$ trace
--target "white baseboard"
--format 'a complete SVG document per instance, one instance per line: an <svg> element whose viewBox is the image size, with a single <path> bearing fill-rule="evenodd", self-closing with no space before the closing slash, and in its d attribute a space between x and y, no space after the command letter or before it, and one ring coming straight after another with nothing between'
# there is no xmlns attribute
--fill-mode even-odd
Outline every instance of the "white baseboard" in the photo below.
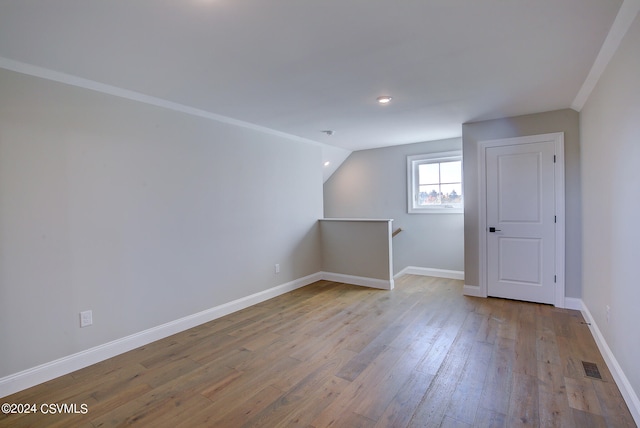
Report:
<svg viewBox="0 0 640 428"><path fill-rule="evenodd" d="M604 358L607 365L612 374L619 389L634 419L636 425L640 426L640 400L637 393L634 390L604 338L588 308L581 299L570 298L579 302L580 309L586 322L589 323L589 327L599 349Z"/></svg>
<svg viewBox="0 0 640 428"><path fill-rule="evenodd" d="M6 396L107 359L185 330L221 317L323 279L321 271L314 274L220 305L134 334L25 370L0 379L0 397Z"/></svg>
<svg viewBox="0 0 640 428"><path fill-rule="evenodd" d="M341 282L356 285L375 288L387 290L392 290L394 287L394 279L386 280L372 278L327 272L321 272L321 279L330 281Z"/></svg>
<svg viewBox="0 0 640 428"><path fill-rule="evenodd" d="M463 287L463 295L468 296L485 298L488 296L484 293L482 293L481 287L472 285L465 284Z"/></svg>
<svg viewBox="0 0 640 428"><path fill-rule="evenodd" d="M405 274L436 277L443 278L462 280L464 280L464 272L462 271L446 270L444 269L428 268L411 266L407 266L395 275L394 274L394 279Z"/></svg>
<svg viewBox="0 0 640 428"><path fill-rule="evenodd" d="M565 297L564 302L564 308L569 309L581 311L583 311L584 307L584 305L581 299L579 298Z"/></svg>

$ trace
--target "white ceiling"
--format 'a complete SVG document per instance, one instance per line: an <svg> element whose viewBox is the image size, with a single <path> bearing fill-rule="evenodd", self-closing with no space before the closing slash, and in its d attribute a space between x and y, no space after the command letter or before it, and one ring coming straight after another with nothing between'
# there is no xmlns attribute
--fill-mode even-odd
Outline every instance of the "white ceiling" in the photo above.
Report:
<svg viewBox="0 0 640 428"><path fill-rule="evenodd" d="M0 0L0 54L2 58L88 79L321 143L352 150L458 137L463 122L532 113L570 107L588 74L620 8L620 0L176 0ZM374 99L381 94L394 96L389 106L378 106ZM334 136L323 135L321 130L334 130Z"/></svg>

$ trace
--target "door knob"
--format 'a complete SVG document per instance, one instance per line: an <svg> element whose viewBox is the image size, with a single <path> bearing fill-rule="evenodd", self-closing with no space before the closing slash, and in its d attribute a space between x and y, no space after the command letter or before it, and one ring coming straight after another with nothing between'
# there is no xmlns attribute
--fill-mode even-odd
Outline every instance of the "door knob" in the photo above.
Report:
<svg viewBox="0 0 640 428"><path fill-rule="evenodd" d="M494 233L492 232L502 231L499 229L494 228L496 227L489 227L489 232Z"/></svg>

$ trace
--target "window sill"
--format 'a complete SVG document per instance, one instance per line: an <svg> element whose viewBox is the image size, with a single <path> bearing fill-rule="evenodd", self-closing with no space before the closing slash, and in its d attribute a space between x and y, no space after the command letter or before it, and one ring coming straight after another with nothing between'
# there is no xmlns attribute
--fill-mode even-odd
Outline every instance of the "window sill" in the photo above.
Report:
<svg viewBox="0 0 640 428"><path fill-rule="evenodd" d="M444 208L446 207L438 208L434 207L432 208L412 208L408 210L408 214L464 214L464 208Z"/></svg>

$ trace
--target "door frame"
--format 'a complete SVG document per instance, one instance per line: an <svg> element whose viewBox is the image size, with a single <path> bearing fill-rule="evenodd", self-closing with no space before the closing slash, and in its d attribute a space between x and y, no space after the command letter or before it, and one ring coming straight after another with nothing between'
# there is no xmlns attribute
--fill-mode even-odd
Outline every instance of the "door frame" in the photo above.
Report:
<svg viewBox="0 0 640 428"><path fill-rule="evenodd" d="M486 174L486 154L487 148L494 147L544 142L554 142L556 159L555 166L555 199L556 215L555 242L555 273L556 277L554 306L565 309L565 187L564 132L552 133L501 139L478 141L478 193L479 197L478 205L479 269L479 288L477 297L488 297L487 237L486 192L487 181Z"/></svg>

